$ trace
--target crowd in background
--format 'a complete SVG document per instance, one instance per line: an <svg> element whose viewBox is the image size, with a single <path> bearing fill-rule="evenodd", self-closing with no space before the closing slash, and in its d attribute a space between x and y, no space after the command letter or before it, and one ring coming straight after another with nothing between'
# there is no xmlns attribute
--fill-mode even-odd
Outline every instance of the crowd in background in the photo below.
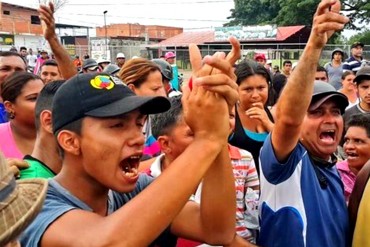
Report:
<svg viewBox="0 0 370 247"><path fill-rule="evenodd" d="M0 245L13 244L18 240L22 246L302 246L370 246L368 222L370 195L368 181L370 170L370 67L363 55L364 44L360 42L351 43L351 53L346 60L344 50L337 48L332 51L331 61L319 65L321 53L332 33L342 29L349 19L339 13L341 7L339 0L323 0L317 8L310 37L298 62L284 61L281 69L260 52L252 59L240 59L240 42L233 37L229 39L232 49L229 53L218 52L203 59L197 45L188 45L193 74L188 82L182 83L176 64L176 53L168 52L160 58L151 60L139 57L128 59L120 52L114 60L71 57L56 37L53 4L39 8L44 34L52 53L42 50L36 55L25 47L15 50L0 52L0 202L1 222Z"/></svg>

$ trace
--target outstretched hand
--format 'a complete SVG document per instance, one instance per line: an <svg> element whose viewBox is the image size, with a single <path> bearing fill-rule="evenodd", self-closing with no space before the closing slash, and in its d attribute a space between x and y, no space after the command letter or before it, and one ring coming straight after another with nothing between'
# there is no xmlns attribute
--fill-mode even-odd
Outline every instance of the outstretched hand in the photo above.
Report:
<svg viewBox="0 0 370 247"><path fill-rule="evenodd" d="M44 5L40 5L39 10L38 8L39 16L39 17L41 21L43 32L44 38L47 40L52 39L50 38L56 37L55 28L54 9L54 5L50 1L48 6Z"/></svg>
<svg viewBox="0 0 370 247"><path fill-rule="evenodd" d="M311 34L308 43L313 45L314 47L319 49L323 48L326 44L335 31L339 31L343 29L345 25L350 19L340 14L341 4L339 0L322 0L318 7L314 16Z"/></svg>

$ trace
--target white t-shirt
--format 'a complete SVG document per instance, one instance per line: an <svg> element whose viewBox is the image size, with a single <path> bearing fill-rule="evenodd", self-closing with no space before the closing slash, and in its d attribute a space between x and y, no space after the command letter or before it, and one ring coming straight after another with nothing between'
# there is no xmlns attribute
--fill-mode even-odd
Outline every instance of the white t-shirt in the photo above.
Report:
<svg viewBox="0 0 370 247"><path fill-rule="evenodd" d="M28 62L28 65L31 67L35 67L37 60L37 56L35 55L28 54L26 58Z"/></svg>

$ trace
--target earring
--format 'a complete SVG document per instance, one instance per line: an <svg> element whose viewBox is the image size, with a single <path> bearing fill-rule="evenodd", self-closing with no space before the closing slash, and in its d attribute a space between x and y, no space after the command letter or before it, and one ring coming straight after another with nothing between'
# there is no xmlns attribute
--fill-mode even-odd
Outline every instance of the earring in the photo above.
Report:
<svg viewBox="0 0 370 247"><path fill-rule="evenodd" d="M14 119L15 118L15 114L12 110L10 113L9 111L8 117L9 115L9 119Z"/></svg>

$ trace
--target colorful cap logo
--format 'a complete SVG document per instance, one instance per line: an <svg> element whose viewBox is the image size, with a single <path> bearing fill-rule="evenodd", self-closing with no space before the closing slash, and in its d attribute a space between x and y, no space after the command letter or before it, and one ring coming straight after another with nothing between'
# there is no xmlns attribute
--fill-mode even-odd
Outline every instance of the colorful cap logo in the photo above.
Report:
<svg viewBox="0 0 370 247"><path fill-rule="evenodd" d="M90 83L94 88L99 89L104 89L109 90L113 88L114 87L114 83L111 78L112 77L101 75L99 75L92 79L91 79Z"/></svg>

